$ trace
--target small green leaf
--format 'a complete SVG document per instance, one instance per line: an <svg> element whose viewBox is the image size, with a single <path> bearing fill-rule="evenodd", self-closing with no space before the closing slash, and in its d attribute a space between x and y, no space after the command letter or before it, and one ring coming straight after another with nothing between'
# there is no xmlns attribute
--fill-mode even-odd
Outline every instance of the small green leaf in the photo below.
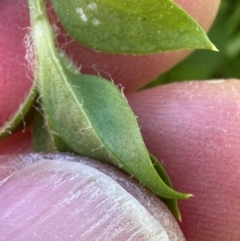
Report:
<svg viewBox="0 0 240 241"><path fill-rule="evenodd" d="M46 14L43 1L35 0L30 0L30 11L33 41L38 65L36 71L36 76L39 90L45 115L51 129L55 133L74 151L80 154L110 163L121 168L136 178L150 189L156 194L164 198L183 199L190 197L190 195L177 192L167 185L165 183L158 174L153 165L148 152L142 139L136 119L125 98L116 86L112 83L97 76L82 75L78 75L74 73L66 67L62 58L56 49L54 42L53 33Z"/></svg>
<svg viewBox="0 0 240 241"><path fill-rule="evenodd" d="M34 82L28 94L20 105L18 110L13 114L12 118L1 127L0 128L0 140L6 137L13 132L18 125L24 118L24 117L28 112L29 111L36 96L36 87L35 82Z"/></svg>
<svg viewBox="0 0 240 241"><path fill-rule="evenodd" d="M167 173L159 161L151 154L150 153L150 158L155 169L159 175L165 183L168 186L173 189L173 187L170 179ZM161 198L162 200L171 211L178 220L181 221L181 214L179 210L177 200L175 199L169 199Z"/></svg>
<svg viewBox="0 0 240 241"><path fill-rule="evenodd" d="M72 152L72 149L61 139L57 133L53 132L51 128L50 129L50 125L46 119L43 112L44 111L39 108L35 111L34 115L33 136L33 150L37 152L54 152L60 150L64 151L65 152Z"/></svg>
<svg viewBox="0 0 240 241"><path fill-rule="evenodd" d="M65 28L73 38L81 43L99 51L115 53L142 54L147 54L156 52L177 50L182 49L195 49L195 48L216 50L215 46L211 43L203 29L198 25L194 19L172 1L168 0L96 0L92 1L86 0L72 0L68 1L56 0L52 0L55 9L61 21Z"/></svg>

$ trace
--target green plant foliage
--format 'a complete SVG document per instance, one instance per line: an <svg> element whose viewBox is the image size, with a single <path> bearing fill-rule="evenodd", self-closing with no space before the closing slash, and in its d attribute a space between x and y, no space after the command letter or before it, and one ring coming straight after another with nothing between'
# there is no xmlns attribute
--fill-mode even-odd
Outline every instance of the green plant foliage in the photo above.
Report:
<svg viewBox="0 0 240 241"><path fill-rule="evenodd" d="M147 54L155 52L198 48L215 49L214 45L210 42L204 31L185 11L180 8L173 2L169 0L96 0L92 1L86 0L72 0L68 1L52 0L55 9L62 23L71 36L81 43L99 51L116 53Z"/></svg>
<svg viewBox="0 0 240 241"><path fill-rule="evenodd" d="M222 1L218 15L209 33L209 36L216 45L220 52L216 53L202 50L200 51L195 51L192 55L169 71L165 73L149 85L146 87L151 87L167 83L189 80L197 80L231 78L240 78L240 69L239 65L240 61L240 31L239 33L240 25L240 1L228 0L222 0Z"/></svg>
<svg viewBox="0 0 240 241"><path fill-rule="evenodd" d="M150 156L151 161L158 174L162 179L165 183L165 184L171 188L173 188L171 181L167 173L159 161L151 154L149 154ZM172 212L176 218L180 221L181 221L181 214L179 210L177 200L175 199L170 199L162 198L162 200L168 207Z"/></svg>
<svg viewBox="0 0 240 241"><path fill-rule="evenodd" d="M44 114L44 113L39 107L39 109L35 111L34 115L33 134L34 132L33 139L33 150L37 152L55 152L59 150L63 152L73 152L73 150L60 138L58 134L53 131L47 118Z"/></svg>
<svg viewBox="0 0 240 241"><path fill-rule="evenodd" d="M64 151L69 148L76 153L104 161L121 168L133 176L159 196L168 199L185 199L191 196L190 194L185 194L174 191L165 172L158 163L157 169L154 168L153 161L148 152L142 139L136 119L124 96L114 84L97 76L77 74L67 67L70 60L63 54L58 52L55 46L53 33L46 14L43 1L35 0L30 0L30 12L33 42L35 49L35 53L37 60L36 78L41 99L44 118L41 115L37 117L36 124L41 126L44 121L47 128L42 134L37 128L35 134L35 142L38 143L42 142L44 138L47 138L46 144L50 143L50 150L57 150ZM175 208L174 214L178 214L177 206L169 205L171 207ZM44 145L42 151L47 149L46 145Z"/></svg>
<svg viewBox="0 0 240 241"><path fill-rule="evenodd" d="M11 134L21 122L30 109L36 96L36 87L37 86L33 85L28 94L25 98L23 102L20 104L19 108L14 114L9 121L4 124L4 125L0 127L0 140L3 139Z"/></svg>

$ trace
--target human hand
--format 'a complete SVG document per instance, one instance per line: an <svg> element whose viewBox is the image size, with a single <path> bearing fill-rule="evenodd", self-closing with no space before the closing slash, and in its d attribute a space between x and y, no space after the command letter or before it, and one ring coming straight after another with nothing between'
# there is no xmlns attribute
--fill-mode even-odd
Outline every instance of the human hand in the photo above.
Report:
<svg viewBox="0 0 240 241"><path fill-rule="evenodd" d="M232 81L214 84L206 82L200 83L192 82L165 86L154 89L128 95L129 101L138 117L148 147L158 158L163 160L176 188L180 190L193 193L195 197L180 204L183 218L182 228L188 240L238 240L240 235L238 230L239 222L239 206L237 200L240 199L238 190L239 184L238 175L239 169L238 156L238 126L237 105L238 97L237 93L239 86L238 82ZM126 91L131 92L154 77L160 72L165 70L181 59L186 54L181 52L168 54L158 54L153 56L137 57L116 56L94 53L89 50L84 50L84 56L88 56L86 65L92 66L95 61L99 61L99 69L111 74L116 83L120 83L126 86ZM9 70L16 69L15 74L11 71L9 76L14 80L17 75L21 87L24 92L27 88L26 71L19 63L25 63L24 56L24 49L18 47L25 33L22 28L26 25L26 15L22 16L22 8L15 20L20 28L8 31L16 31L15 38L11 43L8 35L4 34L6 43L11 45L10 51L1 50L2 66L10 66ZM211 23L217 7L218 1L203 3L189 3L188 8L206 29ZM22 94L15 81L5 96L16 90L16 100L3 99L6 106L0 109L0 113L6 113L6 108L11 111L9 106L19 98ZM10 153L15 152L11 143L14 139L10 138L1 142L0 151ZM16 140L18 151L29 152L29 132L25 133L26 142L21 144ZM15 5L15 10L22 7L22 3L15 1L1 1L2 5L9 6L9 12ZM119 66L122 71L119 75L113 72L112 65ZM225 160L231 156L228 166L224 165ZM140 76L136 78L136 73L131 75L136 68ZM9 19L8 25L14 24L14 20ZM73 230L75 226L71 223L69 230ZM4 75L7 68L3 69L0 73ZM231 118L223 116L226 111ZM204 9L204 14L199 13L199 9ZM12 187L16 186L16 181L11 183ZM221 201L214 201L221 195ZM69 45L69 53L74 48ZM206 141L211 139L210 146ZM222 186L218 185L221 179ZM227 137L223 134L226 130ZM45 168L43 164L40 169ZM39 195L44 192L40 190ZM198 4L203 4L202 8ZM205 5L210 7L206 9ZM8 185L9 190L12 190ZM151 61L157 65L152 64Z"/></svg>

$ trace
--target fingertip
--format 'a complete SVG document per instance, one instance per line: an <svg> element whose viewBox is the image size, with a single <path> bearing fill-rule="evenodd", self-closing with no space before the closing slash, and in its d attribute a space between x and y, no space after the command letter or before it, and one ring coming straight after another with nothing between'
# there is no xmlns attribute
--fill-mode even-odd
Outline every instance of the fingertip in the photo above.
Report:
<svg viewBox="0 0 240 241"><path fill-rule="evenodd" d="M240 180L239 175L240 165L239 161L240 151L239 147L240 143L239 101L240 95L240 80L229 79L231 80L198 81L194 81L171 84L129 95L128 99L137 116L146 145L153 154L163 161L175 188L187 192L193 193L195 197L179 202L183 220L181 226L187 239L192 240L221 241L230 240L237 241L240 237L239 227L240 219L240 208L239 204L240 196Z"/></svg>
<svg viewBox="0 0 240 241"><path fill-rule="evenodd" d="M23 167L8 178L2 181L0 200L0 208L1 214L0 218L1 236L4 240L13 237L19 241L29 239L34 240L35 235L42 240L69 240L69 238L76 240L111 240L115 239L120 240L126 240L130 238L145 240L185 240L176 222L170 213L159 199L147 190L145 191L139 184L129 177L117 170L104 164L97 162L91 164L91 160L69 155L56 154L46 155L33 154L25 156L23 154L20 158L28 160Z"/></svg>

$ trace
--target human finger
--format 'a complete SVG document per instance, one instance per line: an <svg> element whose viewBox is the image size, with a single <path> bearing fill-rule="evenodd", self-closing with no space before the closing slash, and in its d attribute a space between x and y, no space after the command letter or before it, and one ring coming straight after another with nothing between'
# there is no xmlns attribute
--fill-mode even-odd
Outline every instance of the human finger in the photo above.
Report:
<svg viewBox="0 0 240 241"><path fill-rule="evenodd" d="M33 151L32 148L32 130L31 126L27 128L20 130L13 135L11 135L3 140L0 141L0 155L15 154L25 154L30 153Z"/></svg>
<svg viewBox="0 0 240 241"><path fill-rule="evenodd" d="M0 179L1 185L0 204L1 215L0 220L1 240L33 240L37 238L43 240L126 240L181 241L185 240L176 221L163 203L159 199L128 176L114 168L102 163L96 162L87 158L58 154L45 155L33 154L29 155L0 156Z"/></svg>
<svg viewBox="0 0 240 241"><path fill-rule="evenodd" d="M240 240L240 162L239 158L240 154L240 125L239 116L240 80L216 80L218 81L187 82L171 84L129 95L128 100L138 118L142 133L148 149L162 161L169 174L175 188L182 191L194 194L194 197L180 203L183 221L181 227L187 240L196 241L204 240L209 241L223 241L227 240L236 241Z"/></svg>

